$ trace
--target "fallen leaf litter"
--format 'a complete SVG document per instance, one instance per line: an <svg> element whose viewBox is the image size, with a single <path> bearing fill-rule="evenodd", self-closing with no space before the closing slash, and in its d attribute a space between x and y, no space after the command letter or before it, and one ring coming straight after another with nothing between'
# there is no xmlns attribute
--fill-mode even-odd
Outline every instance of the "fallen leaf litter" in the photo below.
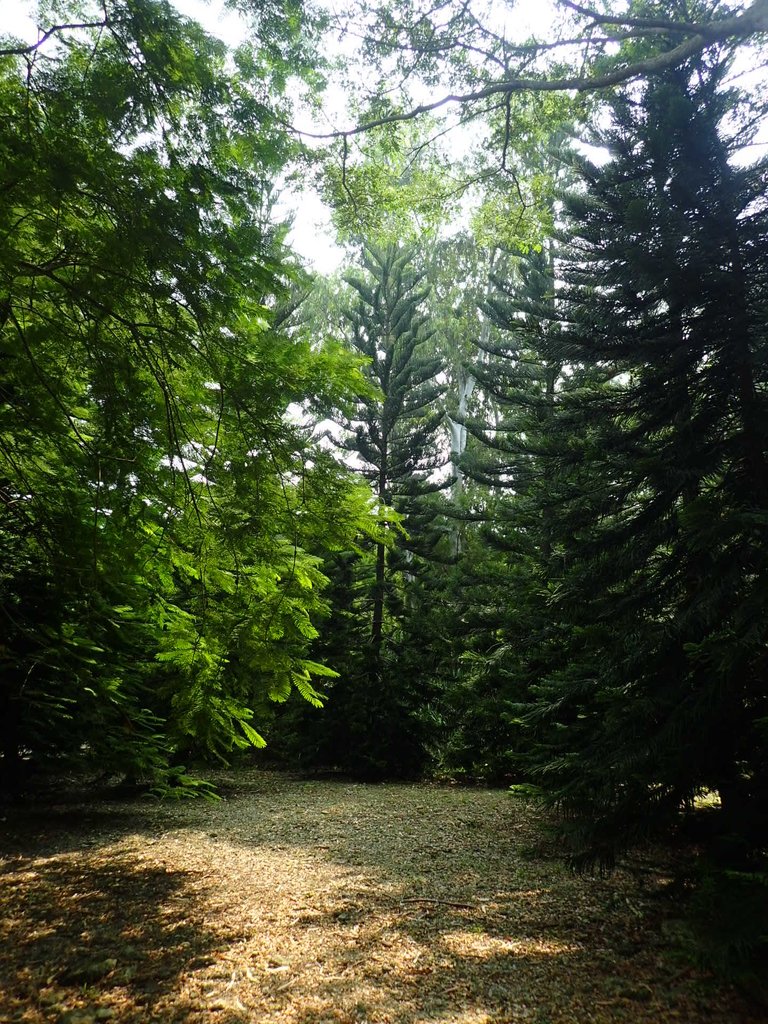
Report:
<svg viewBox="0 0 768 1024"><path fill-rule="evenodd" d="M536 854L543 840L539 812L502 791L411 785L368 786L341 781L308 781L270 772L251 770L220 778L226 798L219 803L68 802L8 811L0 854L0 1021L28 1024L549 1024L757 1024L765 1019L732 990L694 969L670 940L670 911L646 874L643 887L626 871L607 878L575 878L555 858Z"/></svg>

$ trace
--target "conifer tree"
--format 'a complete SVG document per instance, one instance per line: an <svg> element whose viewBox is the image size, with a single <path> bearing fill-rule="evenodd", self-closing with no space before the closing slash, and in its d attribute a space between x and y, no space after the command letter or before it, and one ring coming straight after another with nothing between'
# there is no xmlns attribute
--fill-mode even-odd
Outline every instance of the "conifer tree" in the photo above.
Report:
<svg viewBox="0 0 768 1024"><path fill-rule="evenodd" d="M416 713L424 698L422 675L408 672L408 620L413 615L421 578L443 534L435 495L451 481L443 470L448 454L440 426L444 416L439 400L445 387L436 381L441 362L431 351L424 273L416 269L415 250L393 244L363 247L362 270L345 275L354 295L344 314L351 347L367 361L363 370L372 386L342 423L344 435L340 441L370 485L384 534L370 549L352 559L336 558L336 571L347 595L337 606L329 634L342 630L343 640L329 635L327 656L342 677L331 687L328 707L311 731L318 752L366 777L411 774L419 768L424 756Z"/></svg>
<svg viewBox="0 0 768 1024"><path fill-rule="evenodd" d="M542 354L542 338L559 330L554 317L554 272L551 246L516 256L497 254L496 269L477 315L483 327L476 332L476 353L470 364L478 395L474 414L462 417L471 442L461 462L475 495L474 512L477 521L460 560L457 615L463 648L459 681L446 680L443 698L445 723L449 730L444 757L446 767L497 781L517 775L519 755L516 720L534 669L527 659L549 627L545 593L555 555L548 513L538 505L544 493L558 484L545 468L554 416L555 394L566 384L559 359Z"/></svg>
<svg viewBox="0 0 768 1024"><path fill-rule="evenodd" d="M558 402L553 479L562 480L536 507L550 513L551 540L563 555L559 578L550 576L552 619L562 625L560 644L541 645L530 722L538 724L535 773L571 819L574 856L611 862L615 848L670 820L702 787L720 792L727 829L749 848L764 841L768 807L764 674L767 624L766 497L766 307L764 277L768 224L763 194L767 164L736 164L733 157L749 140L741 126L739 97L723 86L729 60L712 55L686 64L612 99L612 126L596 139L611 153L603 167L579 161L583 187L565 198L566 236L558 256L563 286L556 294L561 335L543 339L541 350L587 383L584 389L570 384Z"/></svg>
<svg viewBox="0 0 768 1024"><path fill-rule="evenodd" d="M440 368L440 360L424 349L431 335L423 305L428 292L422 285L424 275L414 269L415 252L391 244L381 250L367 245L363 256L364 277L353 273L346 278L360 298L347 311L353 347L370 361L366 371L382 396L364 401L347 425L351 433L344 446L361 459L363 475L371 482L379 507L394 507L406 532L395 542L407 564L413 557L427 556L437 537L427 528L436 515L423 498L442 489L446 482L434 476L446 463L437 432L444 415L437 402L445 388L435 380ZM385 602L387 594L387 551L384 542L376 545L376 567L371 629L371 646L375 662L383 640Z"/></svg>

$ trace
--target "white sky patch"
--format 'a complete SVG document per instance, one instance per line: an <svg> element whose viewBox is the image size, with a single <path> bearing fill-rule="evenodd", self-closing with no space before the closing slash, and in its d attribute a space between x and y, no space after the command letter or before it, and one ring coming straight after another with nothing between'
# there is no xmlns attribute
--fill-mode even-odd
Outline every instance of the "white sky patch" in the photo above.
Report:
<svg viewBox="0 0 768 1024"><path fill-rule="evenodd" d="M339 267L344 257L344 250L335 243L330 210L315 192L306 190L299 193L284 191L275 207L275 213L279 219L291 220L292 225L287 238L288 243L302 258L312 270L324 274L330 274Z"/></svg>
<svg viewBox="0 0 768 1024"><path fill-rule="evenodd" d="M38 37L36 21L34 15L36 5L30 0L3 0L2 21L0 25L0 33L18 38L25 42L34 42Z"/></svg>
<svg viewBox="0 0 768 1024"><path fill-rule="evenodd" d="M230 48L234 49L243 43L247 37L248 30L242 18L235 12L226 9L222 0L171 0L179 11L186 16L200 23L208 33L219 38Z"/></svg>

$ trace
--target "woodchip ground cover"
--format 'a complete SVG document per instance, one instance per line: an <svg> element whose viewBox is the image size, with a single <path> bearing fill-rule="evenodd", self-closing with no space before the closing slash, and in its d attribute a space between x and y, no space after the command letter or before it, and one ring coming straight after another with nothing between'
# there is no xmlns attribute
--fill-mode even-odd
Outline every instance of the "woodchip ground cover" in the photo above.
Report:
<svg viewBox="0 0 768 1024"><path fill-rule="evenodd" d="M305 780L260 770L220 778L224 801L162 804L145 800L79 802L74 796L31 808L5 807L0 850L0 1021L30 1024L203 1024L606 1024L615 1023L756 1024L766 1016L697 968L677 949L674 903L663 897L665 877L648 862L642 875L622 870L607 878L574 876L543 848L540 812L500 791L409 785L365 785L333 780Z"/></svg>

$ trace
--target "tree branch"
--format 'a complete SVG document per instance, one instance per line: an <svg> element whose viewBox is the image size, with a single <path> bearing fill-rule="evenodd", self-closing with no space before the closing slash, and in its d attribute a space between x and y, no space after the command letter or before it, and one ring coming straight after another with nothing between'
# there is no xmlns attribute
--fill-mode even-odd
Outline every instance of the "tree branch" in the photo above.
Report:
<svg viewBox="0 0 768 1024"><path fill-rule="evenodd" d="M653 29L675 32L690 33L690 32L701 33L705 31L708 26L697 23L680 22L669 19L661 19L635 18L618 15L611 15L603 14L570 0L555 0L559 5L570 9L587 18L595 25L616 25L630 28Z"/></svg>
<svg viewBox="0 0 768 1024"><path fill-rule="evenodd" d="M497 95L508 96L520 92L598 91L647 75L656 74L680 63L715 42L743 39L768 30L768 0L753 0L751 6L738 15L711 22L707 25L690 25L686 23L655 23L649 19L616 19L616 23L647 32L649 29L687 32L694 31L691 36L665 52L595 75L581 75L559 78L508 78L470 92L447 94L434 101L415 106L403 112L372 119L347 129L326 133L314 133L293 129L302 137L318 139L348 138L390 124L410 121L448 105L474 103ZM590 16L594 13L567 0L560 0Z"/></svg>
<svg viewBox="0 0 768 1024"><path fill-rule="evenodd" d="M15 47L6 47L0 48L0 57L16 55L27 55L36 51L42 46L54 35L60 32L65 31L84 29L103 29L109 27L111 23L109 17L100 21L94 22L66 23L53 26L44 32L36 42Z"/></svg>

